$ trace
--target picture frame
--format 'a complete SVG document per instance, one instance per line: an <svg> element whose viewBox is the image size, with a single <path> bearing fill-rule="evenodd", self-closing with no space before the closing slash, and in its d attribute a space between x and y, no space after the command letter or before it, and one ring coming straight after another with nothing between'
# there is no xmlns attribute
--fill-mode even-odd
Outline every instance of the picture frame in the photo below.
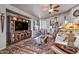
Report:
<svg viewBox="0 0 79 59"><path fill-rule="evenodd" d="M52 19L50 19L50 25L51 27L54 23L55 25L55 21Z"/></svg>
<svg viewBox="0 0 79 59"><path fill-rule="evenodd" d="M33 21L33 30L35 30L35 21Z"/></svg>
<svg viewBox="0 0 79 59"><path fill-rule="evenodd" d="M73 16L78 17L79 15L79 10L75 10L73 14Z"/></svg>
<svg viewBox="0 0 79 59"><path fill-rule="evenodd" d="M2 33L4 29L4 14L2 14L4 13L0 14L0 29Z"/></svg>

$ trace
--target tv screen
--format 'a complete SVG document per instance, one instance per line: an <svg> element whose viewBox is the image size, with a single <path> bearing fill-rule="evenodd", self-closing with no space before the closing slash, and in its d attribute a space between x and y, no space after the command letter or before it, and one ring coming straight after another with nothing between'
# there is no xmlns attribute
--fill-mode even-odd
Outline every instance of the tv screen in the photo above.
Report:
<svg viewBox="0 0 79 59"><path fill-rule="evenodd" d="M15 21L15 31L20 30L28 30L28 23L26 22Z"/></svg>

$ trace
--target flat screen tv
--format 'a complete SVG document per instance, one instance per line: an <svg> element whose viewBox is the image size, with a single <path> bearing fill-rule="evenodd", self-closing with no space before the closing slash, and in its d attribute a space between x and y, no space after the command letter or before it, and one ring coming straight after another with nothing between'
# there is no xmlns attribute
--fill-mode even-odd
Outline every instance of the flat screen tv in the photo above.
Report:
<svg viewBox="0 0 79 59"><path fill-rule="evenodd" d="M26 22L15 21L15 31L24 30L28 30L28 23Z"/></svg>

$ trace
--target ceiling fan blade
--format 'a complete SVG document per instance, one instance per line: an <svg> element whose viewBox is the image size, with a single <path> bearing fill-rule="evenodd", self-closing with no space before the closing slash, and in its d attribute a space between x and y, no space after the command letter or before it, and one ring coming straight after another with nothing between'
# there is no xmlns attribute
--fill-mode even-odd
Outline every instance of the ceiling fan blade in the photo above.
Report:
<svg viewBox="0 0 79 59"><path fill-rule="evenodd" d="M52 7L55 9L60 7L60 5L56 5L58 6Z"/></svg>
<svg viewBox="0 0 79 59"><path fill-rule="evenodd" d="M59 10L58 10L54 10L52 11L59 12Z"/></svg>

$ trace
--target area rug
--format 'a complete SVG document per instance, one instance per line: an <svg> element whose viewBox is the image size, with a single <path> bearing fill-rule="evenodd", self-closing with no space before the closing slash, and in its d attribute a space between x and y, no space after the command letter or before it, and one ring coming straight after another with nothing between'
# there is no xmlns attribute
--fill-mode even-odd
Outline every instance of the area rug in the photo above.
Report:
<svg viewBox="0 0 79 59"><path fill-rule="evenodd" d="M32 38L28 39L27 41L27 39L12 45L0 51L0 54L54 54L54 53L49 47L48 49L45 47L41 47L43 46L39 47L33 44L32 39Z"/></svg>

